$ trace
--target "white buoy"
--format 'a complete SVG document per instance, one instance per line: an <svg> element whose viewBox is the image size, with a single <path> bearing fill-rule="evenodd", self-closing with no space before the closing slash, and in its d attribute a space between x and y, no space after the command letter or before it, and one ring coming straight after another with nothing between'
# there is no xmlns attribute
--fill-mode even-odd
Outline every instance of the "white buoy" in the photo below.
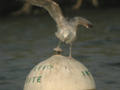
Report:
<svg viewBox="0 0 120 90"><path fill-rule="evenodd" d="M25 82L24 89L25 90L96 90L96 88L94 80L91 74L85 66L76 60L71 58L71 59L67 57L60 55L55 55L51 57L35 66L27 77Z"/></svg>

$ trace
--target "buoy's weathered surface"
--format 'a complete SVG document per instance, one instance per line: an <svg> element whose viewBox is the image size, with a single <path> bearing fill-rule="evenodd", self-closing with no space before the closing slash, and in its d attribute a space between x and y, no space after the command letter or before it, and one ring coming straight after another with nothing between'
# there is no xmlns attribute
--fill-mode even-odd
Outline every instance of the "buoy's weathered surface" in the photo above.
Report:
<svg viewBox="0 0 120 90"><path fill-rule="evenodd" d="M25 83L24 90L96 90L95 83L93 78L91 74L85 66L79 62L74 59L70 58L60 55L55 55L35 66L27 77Z"/></svg>

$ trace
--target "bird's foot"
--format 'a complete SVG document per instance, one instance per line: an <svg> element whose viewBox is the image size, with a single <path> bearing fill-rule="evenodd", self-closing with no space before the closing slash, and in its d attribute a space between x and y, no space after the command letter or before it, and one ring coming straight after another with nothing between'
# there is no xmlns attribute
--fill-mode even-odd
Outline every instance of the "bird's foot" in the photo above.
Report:
<svg viewBox="0 0 120 90"><path fill-rule="evenodd" d="M80 7L78 6L74 6L73 5L72 10L76 10L76 11L80 9Z"/></svg>
<svg viewBox="0 0 120 90"><path fill-rule="evenodd" d="M54 47L54 51L57 53L55 54L61 54L62 50L63 51L60 47L56 47L55 49Z"/></svg>
<svg viewBox="0 0 120 90"><path fill-rule="evenodd" d="M72 55L69 55L68 58L71 59L73 58Z"/></svg>

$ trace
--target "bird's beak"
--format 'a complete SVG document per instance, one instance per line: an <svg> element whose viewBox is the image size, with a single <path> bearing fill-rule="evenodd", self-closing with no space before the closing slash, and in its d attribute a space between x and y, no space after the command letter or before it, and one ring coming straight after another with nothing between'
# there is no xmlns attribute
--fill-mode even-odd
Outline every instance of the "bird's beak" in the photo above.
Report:
<svg viewBox="0 0 120 90"><path fill-rule="evenodd" d="M87 28L88 28L88 29L93 27L93 25L92 24L88 24L84 26Z"/></svg>

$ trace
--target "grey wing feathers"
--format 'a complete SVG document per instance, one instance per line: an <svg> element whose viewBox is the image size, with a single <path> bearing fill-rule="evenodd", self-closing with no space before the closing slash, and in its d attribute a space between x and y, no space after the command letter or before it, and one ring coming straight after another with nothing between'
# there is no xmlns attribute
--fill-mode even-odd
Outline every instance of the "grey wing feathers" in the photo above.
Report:
<svg viewBox="0 0 120 90"><path fill-rule="evenodd" d="M58 23L56 24L61 24L64 19L62 12L59 6L56 2L49 0L30 0L33 5L45 8L56 22Z"/></svg>

